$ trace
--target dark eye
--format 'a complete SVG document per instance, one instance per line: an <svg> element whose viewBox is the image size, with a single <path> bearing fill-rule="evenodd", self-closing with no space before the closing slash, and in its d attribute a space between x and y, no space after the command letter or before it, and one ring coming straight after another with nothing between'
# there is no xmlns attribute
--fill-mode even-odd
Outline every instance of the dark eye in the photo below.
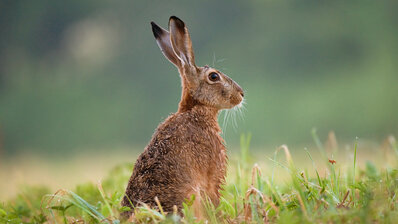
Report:
<svg viewBox="0 0 398 224"><path fill-rule="evenodd" d="M219 74L218 74L214 72L210 73L208 77L209 77L209 80L213 82L221 80L220 79L220 78Z"/></svg>

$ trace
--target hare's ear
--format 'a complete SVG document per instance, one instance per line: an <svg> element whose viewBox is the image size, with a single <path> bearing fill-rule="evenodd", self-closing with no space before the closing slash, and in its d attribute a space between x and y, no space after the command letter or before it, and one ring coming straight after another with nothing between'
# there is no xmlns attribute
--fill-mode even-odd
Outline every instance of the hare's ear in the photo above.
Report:
<svg viewBox="0 0 398 224"><path fill-rule="evenodd" d="M190 36L188 30L185 25L183 21L178 18L174 16L171 16L169 20L169 26L171 43L175 52L176 55L180 61L183 66L187 65L193 67L197 67L195 66L194 57L194 53L192 48L192 44Z"/></svg>
<svg viewBox="0 0 398 224"><path fill-rule="evenodd" d="M174 52L172 45L171 46L170 36L169 32L160 27L156 24L153 22L151 22L152 28L153 33L159 47L166 58L171 62L178 67L180 67L180 60L179 60Z"/></svg>

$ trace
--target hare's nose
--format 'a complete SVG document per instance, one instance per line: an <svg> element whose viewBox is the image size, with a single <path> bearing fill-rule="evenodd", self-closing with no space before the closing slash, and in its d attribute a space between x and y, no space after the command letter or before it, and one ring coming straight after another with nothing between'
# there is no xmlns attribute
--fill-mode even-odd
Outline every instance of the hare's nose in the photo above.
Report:
<svg viewBox="0 0 398 224"><path fill-rule="evenodd" d="M236 83L237 90L242 97L244 97L244 92L242 88L238 85Z"/></svg>
<svg viewBox="0 0 398 224"><path fill-rule="evenodd" d="M234 90L238 92L241 96L243 99L244 95L244 91L243 90L236 82L232 81L234 88Z"/></svg>

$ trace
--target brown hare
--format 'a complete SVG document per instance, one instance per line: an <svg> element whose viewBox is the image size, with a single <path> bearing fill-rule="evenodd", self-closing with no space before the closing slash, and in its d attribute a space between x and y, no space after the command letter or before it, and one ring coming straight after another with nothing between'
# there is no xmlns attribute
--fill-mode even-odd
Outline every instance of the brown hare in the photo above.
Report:
<svg viewBox="0 0 398 224"><path fill-rule="evenodd" d="M166 58L177 67L180 74L182 85L182 95L177 112L171 115L162 123L158 127L144 151L136 161L132 175L128 183L122 205L131 207L140 205L144 203L153 208L158 206L154 198L157 198L165 212L172 212L175 205L180 210L185 199L195 195L194 209L197 216L202 216L200 198L207 197L217 206L220 195L219 190L226 174L227 156L223 140L220 136L221 130L217 121L219 110L233 108L243 101L244 93L241 87L230 78L221 72L208 66L200 67L195 65L191 39L184 22L175 16L171 16L169 20L169 32L151 22L153 33L158 45ZM126 217L134 211L130 211L121 215Z"/></svg>

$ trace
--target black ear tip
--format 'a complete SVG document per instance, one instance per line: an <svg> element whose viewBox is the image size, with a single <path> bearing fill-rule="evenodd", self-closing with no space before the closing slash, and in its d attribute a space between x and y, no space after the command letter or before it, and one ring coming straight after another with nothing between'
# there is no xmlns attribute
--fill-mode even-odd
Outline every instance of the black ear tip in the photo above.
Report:
<svg viewBox="0 0 398 224"><path fill-rule="evenodd" d="M170 21L172 19L181 20L179 18L173 15L170 17Z"/></svg>
<svg viewBox="0 0 398 224"><path fill-rule="evenodd" d="M182 28L183 27L185 26L184 22L180 19L177 17L173 15L173 16L170 17L169 21L173 20L178 26Z"/></svg>
<svg viewBox="0 0 398 224"><path fill-rule="evenodd" d="M157 38L161 36L163 32L161 28L156 24L152 21L151 23L152 29L153 35L154 33L155 38Z"/></svg>

